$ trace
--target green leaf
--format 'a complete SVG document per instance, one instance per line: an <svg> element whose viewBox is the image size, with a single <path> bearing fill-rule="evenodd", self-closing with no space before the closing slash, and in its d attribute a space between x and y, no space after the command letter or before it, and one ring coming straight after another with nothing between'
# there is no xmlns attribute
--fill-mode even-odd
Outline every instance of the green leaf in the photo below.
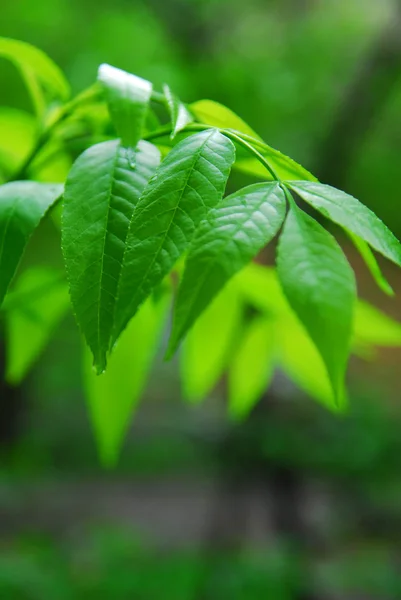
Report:
<svg viewBox="0 0 401 600"><path fill-rule="evenodd" d="M114 334L115 340L143 301L171 270L176 262L186 250L192 238L196 228L210 210L218 204L223 195L231 166L235 158L235 151L232 142L216 130L208 130L187 138L174 147L163 162L145 190L133 216L128 235L124 257L116 314L117 322Z"/></svg>
<svg viewBox="0 0 401 600"><path fill-rule="evenodd" d="M135 151L122 147L118 141L109 141L92 146L81 155L74 164L67 179L64 197L62 224L62 243L72 301L77 320L93 353L95 364L100 373L106 367L106 356L111 347L111 332L114 325L116 303L128 228L135 207L149 179L154 173L159 162L159 152L154 146L142 140ZM135 167L131 164L134 159Z"/></svg>
<svg viewBox="0 0 401 600"><path fill-rule="evenodd" d="M401 324L365 301L359 300L356 307L354 325L354 336L357 342L378 346L397 347L401 346Z"/></svg>
<svg viewBox="0 0 401 600"><path fill-rule="evenodd" d="M231 110L225 106L217 102L210 100L204 99L195 102L190 105L190 109L198 121L202 123L213 127L231 129L248 135L254 138L261 140L261 139L250 126Z"/></svg>
<svg viewBox="0 0 401 600"><path fill-rule="evenodd" d="M172 129L171 138L172 139L189 123L193 122L193 117L186 107L172 91L168 85L164 85L163 88L164 94L166 98L171 120L172 125Z"/></svg>
<svg viewBox="0 0 401 600"><path fill-rule="evenodd" d="M65 102L70 97L70 90L69 85L61 70L47 55L37 48L27 43L7 38L0 37L0 56L10 60L20 71L24 79L33 101L38 114L42 114L45 107L45 102L38 84L40 84L44 89L52 97Z"/></svg>
<svg viewBox="0 0 401 600"><path fill-rule="evenodd" d="M28 156L32 149L34 144L37 131L37 125L34 116L23 111L8 107L0 107L0 166L4 179L9 177L16 172L23 162Z"/></svg>
<svg viewBox="0 0 401 600"><path fill-rule="evenodd" d="M332 410L345 409L345 397L341 407L337 406L332 387L324 362L316 347L292 311L276 319L276 339L277 345L276 349L278 364L282 371L302 390L311 397Z"/></svg>
<svg viewBox="0 0 401 600"><path fill-rule="evenodd" d="M316 179L310 172L290 158L273 148L264 144L259 146L255 144L256 149L262 154L266 160L274 169L278 177L283 181L300 180L316 181ZM241 158L235 162L235 169L255 177L271 180L271 176L258 159L254 158Z"/></svg>
<svg viewBox="0 0 401 600"><path fill-rule="evenodd" d="M394 296L394 291L384 276L379 266L375 257L368 244L361 238L348 231L350 238L361 255L371 274L378 287L385 293L390 296Z"/></svg>
<svg viewBox="0 0 401 600"><path fill-rule="evenodd" d="M12 293L7 298L3 308L7 308L5 317L7 350L6 357L6 371L5 378L10 385L19 385L26 376L47 344L55 329L67 312L69 307L68 286L57 271L41 268L32 268L21 275Z"/></svg>
<svg viewBox="0 0 401 600"><path fill-rule="evenodd" d="M277 183L266 183L249 186L227 197L213 210L209 214L207 218L200 226L192 242L187 260L182 282L179 289L169 352L173 352L188 330L214 297L232 276L247 264L277 233L285 217L286 203L285 194Z"/></svg>
<svg viewBox="0 0 401 600"><path fill-rule="evenodd" d="M184 398L190 402L195 403L202 401L216 385L228 365L234 349L235 341L241 323L242 313L242 304L233 280L219 293L205 312L201 316L188 334L183 344L180 363L181 371L181 378Z"/></svg>
<svg viewBox="0 0 401 600"><path fill-rule="evenodd" d="M332 236L312 218L297 208L293 201L279 241L277 266L279 279L289 303L305 327L320 353L326 365L337 403L340 407L343 400L344 377L349 353L356 292L354 274L340 247Z"/></svg>
<svg viewBox="0 0 401 600"><path fill-rule="evenodd" d="M330 186L318 183L308 182L295 182L287 185L293 190L304 200L325 216L368 243L371 247L395 263L401 266L401 244L391 232L374 213L355 198L344 192Z"/></svg>
<svg viewBox="0 0 401 600"><path fill-rule="evenodd" d="M8 183L0 187L0 306L13 278L28 241L31 235L47 211L62 193L63 186L55 184L46 184L34 182L23 181Z"/></svg>
<svg viewBox="0 0 401 600"><path fill-rule="evenodd" d="M106 64L99 66L98 77L105 90L111 116L118 135L121 139L123 145L128 147L135 148L142 135L145 124L150 99L152 91L152 84L146 80Z"/></svg>
<svg viewBox="0 0 401 600"><path fill-rule="evenodd" d="M239 347L230 363L228 378L229 413L232 418L239 420L244 419L266 391L274 372L275 347L276 343L273 322L268 318L261 316L253 319L243 334Z"/></svg>
<svg viewBox="0 0 401 600"><path fill-rule="evenodd" d="M84 354L84 375L86 395L101 461L105 466L112 467L117 461L121 446L133 414L144 391L166 318L170 299L168 294L163 294L159 299L150 298L141 308L118 341L109 361L107 372L97 377L91 366L91 358L88 352Z"/></svg>

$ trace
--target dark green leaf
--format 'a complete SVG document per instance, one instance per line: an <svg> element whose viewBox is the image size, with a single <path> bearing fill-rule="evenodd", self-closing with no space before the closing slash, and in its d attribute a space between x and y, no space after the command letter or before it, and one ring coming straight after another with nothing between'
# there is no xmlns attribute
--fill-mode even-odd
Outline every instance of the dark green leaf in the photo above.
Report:
<svg viewBox="0 0 401 600"><path fill-rule="evenodd" d="M121 139L123 145L134 149L142 135L152 91L152 86L150 82L134 75L106 64L104 64L99 67L98 78L105 89L111 115L118 135Z"/></svg>
<svg viewBox="0 0 401 600"><path fill-rule="evenodd" d="M167 102L168 109L169 109L172 126L172 130L171 137L173 140L177 133L184 129L187 124L193 121L193 117L182 102L177 98L168 85L164 85L163 89Z"/></svg>
<svg viewBox="0 0 401 600"><path fill-rule="evenodd" d="M24 252L25 248L30 237L47 211L62 193L63 186L55 184L45 184L25 181L8 183L0 187L0 306L2 302Z"/></svg>
<svg viewBox="0 0 401 600"><path fill-rule="evenodd" d="M374 213L355 198L344 192L330 186L318 183L301 181L288 184L300 197L328 218L364 240L377 251L393 262L401 266L401 245L392 233Z"/></svg>
<svg viewBox="0 0 401 600"><path fill-rule="evenodd" d="M196 228L211 209L215 207L222 198L230 169L235 157L234 147L230 140L215 130L209 130L194 135L180 142L168 155L147 187L134 213L127 239L116 313L117 321L114 336L115 340L143 301L171 270L178 259L186 250L192 238Z"/></svg>
<svg viewBox="0 0 401 600"><path fill-rule="evenodd" d="M135 151L122 147L118 141L108 141L91 147L76 160L67 179L63 206L62 241L73 306L79 324L93 353L96 366L100 372L106 367L106 354L111 348L110 339L115 317L115 308L128 228L135 207L149 179L154 173L159 162L159 152L154 146L142 140Z"/></svg>
<svg viewBox="0 0 401 600"><path fill-rule="evenodd" d="M321 226L292 203L279 243L278 254L278 275L284 291L291 306L302 322L322 356L327 368L337 403L339 407L343 401L343 392L344 378L350 347L356 292L354 274L342 251L332 236Z"/></svg>
<svg viewBox="0 0 401 600"><path fill-rule="evenodd" d="M243 267L276 235L285 217L286 201L284 193L277 183L266 183L249 186L225 198L209 215L199 228L192 242L187 260L182 282L179 289L170 346L170 351L173 351L200 314L231 277Z"/></svg>

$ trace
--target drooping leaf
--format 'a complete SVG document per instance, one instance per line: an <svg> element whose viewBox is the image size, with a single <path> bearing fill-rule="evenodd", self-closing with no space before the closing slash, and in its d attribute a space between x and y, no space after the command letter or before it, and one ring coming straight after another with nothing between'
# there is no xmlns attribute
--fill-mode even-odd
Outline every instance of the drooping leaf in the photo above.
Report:
<svg viewBox="0 0 401 600"><path fill-rule="evenodd" d="M69 309L69 300L67 284L58 271L42 268L32 268L21 275L13 291L8 297L4 305L5 313L7 351L6 356L6 381L11 385L19 385L26 376L47 344L53 332Z"/></svg>
<svg viewBox="0 0 401 600"><path fill-rule="evenodd" d="M106 354L111 348L111 332L114 325L116 303L128 228L135 207L149 179L154 173L159 162L159 152L154 146L142 140L135 151L122 147L118 141L108 141L90 147L75 162L67 179L64 197L62 225L62 243L73 306L79 325L93 353L96 366L100 372L106 367ZM131 166L133 158L136 166Z"/></svg>
<svg viewBox="0 0 401 600"><path fill-rule="evenodd" d="M374 249L395 263L401 266L401 244L391 232L373 212L351 195L330 186L318 183L301 181L288 183L288 187L295 191L300 197L331 220L365 241Z"/></svg>
<svg viewBox="0 0 401 600"><path fill-rule="evenodd" d="M350 347L356 291L354 274L340 247L332 236L310 216L304 213L292 203L279 243L277 266L279 279L289 303L303 324L321 354L327 368L337 404L342 406L344 379Z"/></svg>
<svg viewBox="0 0 401 600"><path fill-rule="evenodd" d="M131 322L117 343L109 362L107 371L98 377L93 370L91 358L89 352L85 351L84 362L84 375L86 395L101 461L106 466L112 466L116 463L123 440L136 407L143 393L156 351L167 313L167 308L169 304L169 294L162 294L159 299L149 298Z"/></svg>
<svg viewBox="0 0 401 600"><path fill-rule="evenodd" d="M216 297L207 309L198 320L188 334L183 343L180 363L181 369L181 379L184 398L190 402L195 403L202 401L212 390L218 382L229 363L235 344L235 339L238 333L242 315L242 305L234 282L230 282Z"/></svg>
<svg viewBox="0 0 401 600"><path fill-rule="evenodd" d="M385 293L390 296L394 296L394 291L384 276L376 259L368 244L361 238L355 235L351 232L348 232L351 239L362 257L378 287Z"/></svg>
<svg viewBox="0 0 401 600"><path fill-rule="evenodd" d="M396 321L375 307L364 301L359 300L356 307L354 325L354 335L357 342L378 346L396 347L401 346L401 323Z"/></svg>
<svg viewBox="0 0 401 600"><path fill-rule="evenodd" d="M114 334L116 340L119 334L144 300L170 271L178 259L186 250L198 225L206 216L209 210L215 207L222 198L231 167L235 157L234 145L230 141L216 130L208 130L187 138L174 147L160 166L155 176L149 183L135 211L129 230L124 258L116 312L117 322Z"/></svg>
<svg viewBox="0 0 401 600"><path fill-rule="evenodd" d="M34 144L37 131L37 126L34 116L24 111L8 107L0 107L0 178L2 174L4 180L14 174L29 154Z"/></svg>
<svg viewBox="0 0 401 600"><path fill-rule="evenodd" d="M256 146L257 150L262 154L266 160L274 169L278 177L283 181L299 180L316 181L316 177L292 159L273 148L264 144L263 146ZM255 177L269 180L273 178L258 159L250 157L244 157L236 161L235 165L235 169Z"/></svg>
<svg viewBox="0 0 401 600"><path fill-rule="evenodd" d="M274 371L275 355L275 333L272 320L264 316L260 316L253 319L244 332L238 348L230 364L228 376L229 415L236 420L240 420L246 417L267 389Z"/></svg>
<svg viewBox="0 0 401 600"><path fill-rule="evenodd" d="M166 98L171 120L172 126L172 130L171 137L173 140L177 133L184 129L187 124L193 121L193 117L186 107L172 91L168 85L164 85L163 88L164 94Z"/></svg>
<svg viewBox="0 0 401 600"><path fill-rule="evenodd" d="M121 139L123 145L134 149L140 139L144 128L149 103L152 91L152 84L148 81L126 72L106 64L99 66L98 78L104 87L112 119L118 135Z"/></svg>
<svg viewBox="0 0 401 600"><path fill-rule="evenodd" d="M290 312L277 318L275 326L276 330L276 348L278 365L294 384L314 399L331 409L344 408L345 402L343 398L342 407L338 407L333 392L332 386L323 360L316 347L294 314Z"/></svg>
<svg viewBox="0 0 401 600"><path fill-rule="evenodd" d="M208 216L200 226L192 242L187 260L182 282L179 289L170 346L170 352L174 351L181 339L213 298L232 276L247 264L277 233L285 217L286 203L284 192L277 183L267 183L248 186L225 198Z"/></svg>
<svg viewBox="0 0 401 600"><path fill-rule="evenodd" d="M37 48L25 42L2 37L0 37L0 56L5 58L12 62L20 71L29 91L38 114L42 114L46 104L45 99L38 84L52 97L62 101L66 101L70 94L70 90L69 85L61 70L47 55Z"/></svg>
<svg viewBox="0 0 401 600"><path fill-rule="evenodd" d="M57 184L46 184L34 182L23 181L8 183L0 186L0 306L3 300L9 285L15 273L28 241L31 235L47 211L62 193L63 187Z"/></svg>
<svg viewBox="0 0 401 600"><path fill-rule="evenodd" d="M190 105L190 109L199 122L214 127L230 129L246 134L256 139L262 140L261 139L252 128L230 109L220 103L210 100L204 99L195 102Z"/></svg>

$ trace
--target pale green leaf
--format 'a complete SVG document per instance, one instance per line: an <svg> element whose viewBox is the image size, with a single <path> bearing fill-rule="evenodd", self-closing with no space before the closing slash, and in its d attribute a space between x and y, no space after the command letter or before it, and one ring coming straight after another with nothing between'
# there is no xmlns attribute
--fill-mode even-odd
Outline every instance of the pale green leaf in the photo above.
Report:
<svg viewBox="0 0 401 600"><path fill-rule="evenodd" d="M394 296L394 291L384 276L376 259L369 245L361 238L355 235L351 232L347 232L357 249L361 255L371 274L378 287L385 293L390 296Z"/></svg>
<svg viewBox="0 0 401 600"><path fill-rule="evenodd" d="M67 179L64 197L62 225L62 243L73 306L79 324L93 353L95 364L100 372L106 367L106 356L111 347L111 332L114 325L117 296L128 228L135 207L149 179L154 173L159 162L159 152L154 146L142 140L135 151L122 147L118 141L108 141L90 147L75 162Z"/></svg>
<svg viewBox="0 0 401 600"><path fill-rule="evenodd" d="M311 182L295 182L287 185L293 190L304 200L328 218L367 242L371 247L395 263L401 266L401 244L386 226L372 211L349 194L327 185Z"/></svg>
<svg viewBox="0 0 401 600"><path fill-rule="evenodd" d="M279 317L276 322L276 348L278 364L285 374L302 390L314 399L331 409L336 409L337 407L330 380L324 363L315 345L293 313L289 311L288 313ZM341 408L344 408L345 403L344 398Z"/></svg>
<svg viewBox="0 0 401 600"><path fill-rule="evenodd" d="M135 211L129 230L124 257L116 314L117 320L114 336L116 338L143 301L171 270L176 262L187 249L197 226L206 217L207 213L219 203L223 195L231 166L235 158L235 151L232 142L216 130L208 130L185 139L174 147L160 166L156 174L149 183Z"/></svg>
<svg viewBox="0 0 401 600"><path fill-rule="evenodd" d="M104 87L112 119L118 135L121 139L123 145L134 149L142 135L145 124L149 104L152 91L152 84L148 81L129 73L106 64L99 66L98 79Z"/></svg>
<svg viewBox="0 0 401 600"><path fill-rule="evenodd" d="M172 126L172 130L171 137L172 139L189 123L193 121L193 117L186 107L172 91L168 85L164 85L163 90L167 101L167 105L169 110Z"/></svg>
<svg viewBox="0 0 401 600"><path fill-rule="evenodd" d="M188 330L213 298L233 275L239 271L276 235L285 217L286 201L284 193L277 183L263 183L249 186L227 197L214 209L209 214L206 220L202 222L191 244L182 281L178 294L170 347L172 353Z"/></svg>
<svg viewBox="0 0 401 600"><path fill-rule="evenodd" d="M235 340L241 323L242 313L242 305L234 282L230 282L216 297L207 309L198 320L188 334L183 343L180 363L181 369L181 377L184 398L190 402L196 403L204 399L212 390L218 382L229 363L234 348Z"/></svg>
<svg viewBox="0 0 401 600"><path fill-rule="evenodd" d="M326 365L337 403L340 407L343 400L344 378L349 354L356 293L354 274L341 249L333 237L312 218L299 210L293 202L279 242L277 266L279 279L289 303L305 327L320 353Z"/></svg>
<svg viewBox="0 0 401 600"><path fill-rule="evenodd" d="M379 346L396 347L401 346L401 324L390 317L373 306L366 302L359 300L356 307L354 325L354 336L356 341L371 345Z"/></svg>
<svg viewBox="0 0 401 600"><path fill-rule="evenodd" d="M25 42L2 37L0 37L0 56L10 60L20 70L29 91L38 114L42 114L45 107L45 100L38 85L39 83L47 93L52 97L65 102L69 98L70 92L69 85L64 75L60 69L47 55L37 48Z"/></svg>
<svg viewBox="0 0 401 600"><path fill-rule="evenodd" d="M198 121L204 124L219 128L231 129L248 135L254 138L261 140L261 139L250 126L231 110L225 106L217 102L210 100L205 99L194 102L190 105L190 109Z"/></svg>
<svg viewBox="0 0 401 600"><path fill-rule="evenodd" d="M27 243L33 232L47 211L62 193L63 186L55 184L46 184L34 182L23 181L8 183L0 186L0 306L25 250Z"/></svg>
<svg viewBox="0 0 401 600"><path fill-rule="evenodd" d="M109 360L107 371L98 377L91 366L92 362L89 352L85 352L84 361L84 379L86 395L92 423L101 460L105 466L113 466L116 462L132 416L144 391L165 321L169 302L169 294L163 294L159 299L149 298L131 322L118 341Z"/></svg>
<svg viewBox="0 0 401 600"><path fill-rule="evenodd" d="M251 263L246 267L237 275L236 280L237 287L246 302L260 311L265 312L269 315L278 315L287 313L291 310L283 293L282 288L278 280L276 270L256 263Z"/></svg>
<svg viewBox="0 0 401 600"><path fill-rule="evenodd" d="M32 150L34 144L37 131L37 125L34 117L30 114L24 111L8 107L0 107L0 168L4 179L15 173Z"/></svg>
<svg viewBox="0 0 401 600"><path fill-rule="evenodd" d="M316 179L312 174L299 164L289 157L283 154L279 151L264 144L262 145L255 145L256 148L273 168L279 178L283 181L287 181L303 179L309 181L316 181ZM272 177L267 170L257 158L247 157L236 160L235 169L255 177L270 180Z"/></svg>
<svg viewBox="0 0 401 600"><path fill-rule="evenodd" d="M5 318L7 350L6 357L6 371L5 378L10 385L19 385L29 372L50 339L55 329L70 308L67 284L60 276L59 272L43 268L32 268L22 274L4 306L6 310Z"/></svg>
<svg viewBox="0 0 401 600"><path fill-rule="evenodd" d="M229 411L230 416L236 420L244 419L267 390L274 371L275 353L275 347L276 343L273 322L264 316L260 316L253 319L244 332L238 348L230 364L228 375L228 389Z"/></svg>

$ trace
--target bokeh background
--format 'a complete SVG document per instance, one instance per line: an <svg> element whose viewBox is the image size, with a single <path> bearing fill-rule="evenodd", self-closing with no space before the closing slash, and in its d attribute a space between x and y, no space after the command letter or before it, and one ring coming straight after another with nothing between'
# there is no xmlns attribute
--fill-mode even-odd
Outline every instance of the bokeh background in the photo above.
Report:
<svg viewBox="0 0 401 600"><path fill-rule="evenodd" d="M26 382L18 389L1 388L0 597L6 600L202 600L261 600L395 600L401 598L401 352L395 349L378 351L373 363L353 358L349 374L350 412L342 418L329 413L280 376L244 424L234 425L226 418L224 380L204 404L194 407L182 403L177 365L158 358L146 393L136 415L116 469L106 472L99 463L82 392L79 336L71 316L63 322ZM100 62L107 62L153 81L157 89L167 81L186 102L207 97L221 102L242 116L268 143L299 161L325 182L344 188L367 204L401 237L401 5L391 0L39 0L1 0L0 35L27 41L43 49L63 68L76 93L93 82ZM28 108L27 94L12 67L0 61L0 101L4 106ZM387 298L375 288L360 261L350 254L358 276L360 295L401 320L401 301ZM401 276L387 264L382 265L394 288L401 293ZM48 260L54 232L48 229L49 247L37 251L39 262Z"/></svg>

